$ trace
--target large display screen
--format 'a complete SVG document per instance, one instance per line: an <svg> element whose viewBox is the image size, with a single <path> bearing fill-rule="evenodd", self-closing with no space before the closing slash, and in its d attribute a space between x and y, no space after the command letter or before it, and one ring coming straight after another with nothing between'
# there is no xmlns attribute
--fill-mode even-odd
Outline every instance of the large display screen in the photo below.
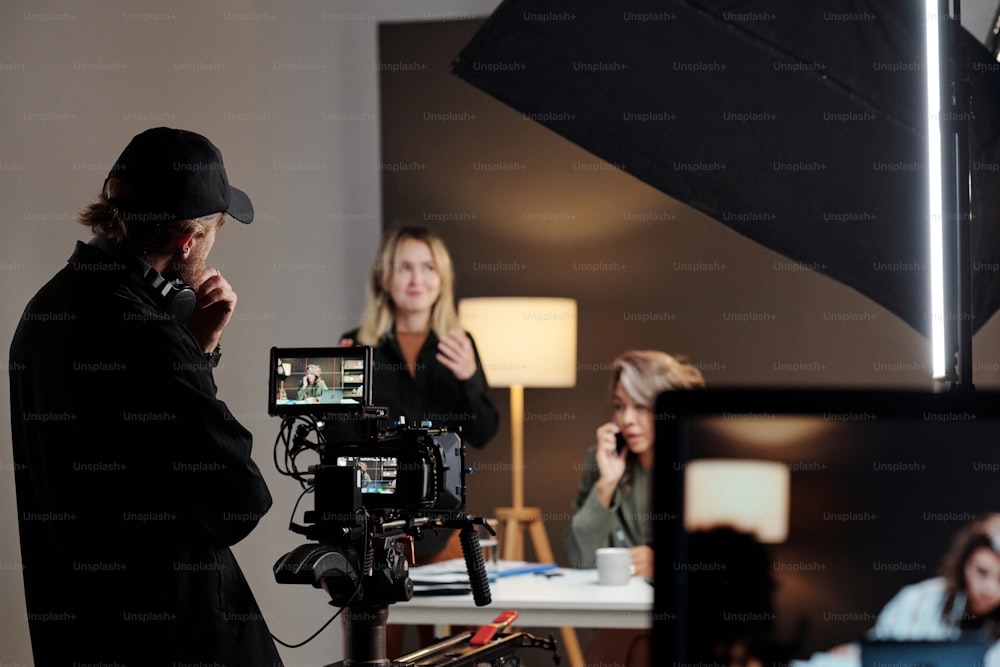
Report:
<svg viewBox="0 0 1000 667"><path fill-rule="evenodd" d="M656 460L654 503L656 596L655 633L671 660L697 660L696 648L753 631L802 659L860 639L872 628L881 609L902 587L936 576L956 533L979 515L1000 510L997 482L1000 466L1000 395L984 392L966 395L901 391L707 390L663 393L657 405ZM754 508L775 484L756 481L750 463L777 464L787 472L788 497L780 515L784 525L774 539L755 539L714 530L691 530L691 515L721 507L730 516L715 525L743 531L741 512L749 519L771 519ZM719 476L708 486L692 470L711 464L728 473L737 468L744 463L742 475ZM723 503L739 491L748 492L742 506Z"/></svg>

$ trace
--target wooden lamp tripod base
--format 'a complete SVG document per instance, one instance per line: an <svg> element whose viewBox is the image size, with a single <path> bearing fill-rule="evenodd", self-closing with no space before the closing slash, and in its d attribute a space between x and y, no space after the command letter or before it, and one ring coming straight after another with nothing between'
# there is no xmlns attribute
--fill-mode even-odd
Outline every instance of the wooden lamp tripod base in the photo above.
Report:
<svg viewBox="0 0 1000 667"><path fill-rule="evenodd" d="M510 387L512 491L513 507L495 508L495 517L500 520L503 531L503 542L502 557L506 560L524 560L524 530L530 535L537 562L546 563L555 562L544 524L541 508L524 506L524 499L523 386L515 385Z"/></svg>
<svg viewBox="0 0 1000 667"><path fill-rule="evenodd" d="M495 509L495 515L501 523L504 537L503 542L502 558L506 560L524 560L524 532L527 531L530 537L536 560L541 563L551 563L555 561L543 522L541 510L535 507L503 507Z"/></svg>
<svg viewBox="0 0 1000 667"><path fill-rule="evenodd" d="M496 508L495 515L502 527L502 560L524 561L524 532L528 531L536 560L541 563L554 563L555 561L544 524L541 508L523 506L524 489L523 410L523 386L510 386L510 397L513 486L513 506ZM561 627L561 634L568 659L571 667L584 667L583 655L575 629L571 627Z"/></svg>

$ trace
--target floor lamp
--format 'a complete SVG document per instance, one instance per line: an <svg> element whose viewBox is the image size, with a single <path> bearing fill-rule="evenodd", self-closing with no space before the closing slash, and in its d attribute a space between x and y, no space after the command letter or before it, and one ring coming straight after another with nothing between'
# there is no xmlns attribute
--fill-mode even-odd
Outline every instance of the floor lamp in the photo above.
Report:
<svg viewBox="0 0 1000 667"><path fill-rule="evenodd" d="M574 387L576 379L577 304L574 299L526 297L484 297L464 299L457 304L462 326L474 337L490 387L510 387L510 405L512 484L512 506L496 508L495 512L503 527L502 557L506 560L524 560L524 531L529 533L537 562L555 562L544 524L541 508L524 506L524 388ZM574 628L562 628L563 640L571 665L582 665L582 653Z"/></svg>
<svg viewBox="0 0 1000 667"><path fill-rule="evenodd" d="M542 521L541 510L524 506L524 388L572 387L576 380L576 331L577 309L575 300L563 298L514 297L465 298L459 302L458 308L462 326L474 337L490 387L510 387L511 456L512 468L512 506L497 509L497 516L510 531L505 530L503 551L504 559L523 560L523 528L529 531L537 560L543 562L554 562Z"/></svg>

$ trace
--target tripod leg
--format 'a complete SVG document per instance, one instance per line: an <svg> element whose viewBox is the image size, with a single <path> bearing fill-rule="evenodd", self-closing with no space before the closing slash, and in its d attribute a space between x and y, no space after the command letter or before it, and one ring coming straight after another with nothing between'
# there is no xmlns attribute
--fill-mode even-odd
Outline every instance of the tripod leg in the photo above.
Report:
<svg viewBox="0 0 1000 667"><path fill-rule="evenodd" d="M345 649L345 659L343 663L345 667L352 665L364 665L368 667L389 667L389 660L386 654L385 634L388 617L388 606L366 607L351 606L344 611Z"/></svg>

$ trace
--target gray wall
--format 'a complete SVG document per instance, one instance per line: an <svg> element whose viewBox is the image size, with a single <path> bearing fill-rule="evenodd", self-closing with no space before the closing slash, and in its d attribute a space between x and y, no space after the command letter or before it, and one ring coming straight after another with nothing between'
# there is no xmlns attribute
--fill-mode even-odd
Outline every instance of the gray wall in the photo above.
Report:
<svg viewBox="0 0 1000 667"><path fill-rule="evenodd" d="M274 472L270 454L279 423L266 415L266 358L271 345L334 345L338 334L356 321L364 302L363 279L381 234L378 101L377 26L382 20L420 20L449 15L488 14L496 3L464 0L423 2L345 0L279 4L218 1L200 3L112 1L99 3L4 2L0 15L0 193L4 224L0 230L0 337L6 349L27 299L68 259L75 240L89 237L74 217L98 192L109 167L132 136L150 126L167 125L202 132L222 149L232 181L252 195L258 218L249 228L233 222L222 232L211 259L239 293L238 311L224 338L224 356L216 375L221 397L255 436L254 454L274 494L274 508L235 550L273 632L290 644L303 640L329 618L332 609L322 591L274 584L270 569L277 557L301 542L286 526L299 486ZM9 428L2 428L0 440L0 664L30 665L18 546ZM339 621L308 646L281 652L288 665L322 665L343 658ZM0 382L0 422L9 423L8 382Z"/></svg>
<svg viewBox="0 0 1000 667"><path fill-rule="evenodd" d="M285 527L298 487L274 472L269 458L278 423L265 415L265 356L272 345L324 345L355 323L363 305L362 279L385 222L426 211L476 211L475 223L437 223L458 259L459 296L530 293L576 296L588 307L581 312L579 381L573 390L527 390L529 460L527 502L547 509L552 541L557 545L578 473L571 467L607 412L605 363L625 347L650 346L685 352L704 366L712 383L880 385L926 385L926 343L894 318L819 275L772 268L776 257L618 173L601 168L593 157L563 145L558 159L536 150L551 134L498 106L485 113L520 125L511 136L485 136L458 122L423 122L419 132L435 135L432 145L410 159L432 163L442 147L461 144L463 164L486 157L530 163L540 199L517 199L516 216L507 217L497 201L515 194L504 180L485 179L485 187L467 191L447 170L420 201L398 189L386 193L393 209L382 216L380 122L390 136L398 117L379 112L378 23L488 14L494 0L372 0L304 1L285 6L221 0L187 4L112 0L85 8L9 0L0 10L0 200L5 225L0 230L0 340L9 341L26 300L66 261L75 240L88 237L74 216L97 193L106 171L132 135L150 126L167 125L203 132L222 148L233 182L247 190L257 204L258 220L248 228L233 224L225 229L212 258L241 296L237 314L225 337L225 354L217 375L223 399L255 435L255 456L271 486L276 505L257 530L235 549L273 631L287 641L301 641L330 616L323 593L275 584L269 572L275 558L299 542ZM8 430L0 431L0 663L29 665ZM510 467L505 468L507 425L488 448L473 455L472 508L484 512L506 502ZM320 665L343 658L339 623L308 646L282 652L287 665ZM1000 357L994 320L976 338L979 385L1000 384ZM671 270L675 258L698 256L727 263L718 276ZM721 322L720 312L772 309L780 317L764 326ZM668 211L669 223L621 224L624 211ZM830 324L822 313L849 311L876 313L873 322ZM773 361L829 361L827 368L808 372L775 371ZM675 321L639 323L625 312L676 312ZM966 16L977 20L976 36L983 36L993 11L966 5ZM518 219L523 210L579 215L570 221ZM9 421L8 384L0 384L0 421ZM527 271L492 270L497 261L525 264ZM647 232L667 232L663 247L652 248ZM592 269L603 262L624 262L627 271ZM506 394L496 389L497 403L506 416ZM410 111L419 114L429 107L413 98ZM648 306L650 293L663 302Z"/></svg>

